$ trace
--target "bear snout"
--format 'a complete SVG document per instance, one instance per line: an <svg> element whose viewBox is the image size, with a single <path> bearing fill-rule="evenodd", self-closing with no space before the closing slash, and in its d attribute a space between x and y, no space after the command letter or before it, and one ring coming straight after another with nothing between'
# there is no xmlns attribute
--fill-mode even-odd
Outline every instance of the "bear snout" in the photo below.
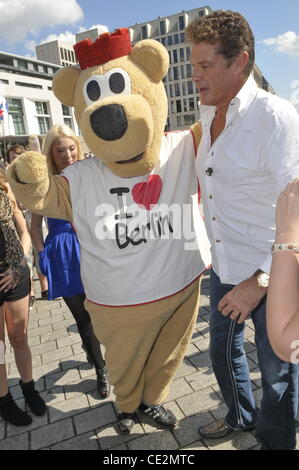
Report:
<svg viewBox="0 0 299 470"><path fill-rule="evenodd" d="M121 105L115 104L111 104L109 105L103 106L95 111L90 115L90 121L91 127L94 133L99 137L104 140L109 141L113 141L121 138L125 133L127 129L128 125L126 114L124 109Z"/></svg>

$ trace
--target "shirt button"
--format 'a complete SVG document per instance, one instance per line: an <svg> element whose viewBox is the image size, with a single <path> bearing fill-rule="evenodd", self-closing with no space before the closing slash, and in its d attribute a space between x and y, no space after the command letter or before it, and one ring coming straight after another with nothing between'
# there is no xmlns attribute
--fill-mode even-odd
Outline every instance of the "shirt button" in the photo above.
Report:
<svg viewBox="0 0 299 470"><path fill-rule="evenodd" d="M220 243L222 241L220 240L216 240L216 243Z"/></svg>
<svg viewBox="0 0 299 470"><path fill-rule="evenodd" d="M209 199L212 199L213 198L211 194L209 197Z"/></svg>
<svg viewBox="0 0 299 470"><path fill-rule="evenodd" d="M217 219L214 217L211 219L214 221Z"/></svg>
<svg viewBox="0 0 299 470"><path fill-rule="evenodd" d="M214 156L214 151L212 151L211 154L211 156Z"/></svg>

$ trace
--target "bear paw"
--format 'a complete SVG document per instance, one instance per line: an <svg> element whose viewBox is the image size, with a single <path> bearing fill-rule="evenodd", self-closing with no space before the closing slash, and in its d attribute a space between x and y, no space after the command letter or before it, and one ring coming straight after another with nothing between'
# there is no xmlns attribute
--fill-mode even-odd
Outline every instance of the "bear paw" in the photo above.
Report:
<svg viewBox="0 0 299 470"><path fill-rule="evenodd" d="M46 158L45 156L37 152L29 151L24 153L13 162L16 178L22 183L39 183L43 181L48 178L48 172Z"/></svg>

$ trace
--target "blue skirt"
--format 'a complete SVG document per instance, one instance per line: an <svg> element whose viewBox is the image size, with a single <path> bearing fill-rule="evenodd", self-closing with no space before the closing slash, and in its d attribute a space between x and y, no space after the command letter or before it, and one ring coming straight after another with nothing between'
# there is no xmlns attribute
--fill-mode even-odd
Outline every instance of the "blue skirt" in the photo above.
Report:
<svg viewBox="0 0 299 470"><path fill-rule="evenodd" d="M80 273L80 247L77 236L69 222L58 219L48 218L48 225L49 233L45 240L45 244L44 248L39 254L39 263L41 271L47 277L48 283L48 299L52 300L58 297L70 297L84 293L84 289L82 283Z"/></svg>

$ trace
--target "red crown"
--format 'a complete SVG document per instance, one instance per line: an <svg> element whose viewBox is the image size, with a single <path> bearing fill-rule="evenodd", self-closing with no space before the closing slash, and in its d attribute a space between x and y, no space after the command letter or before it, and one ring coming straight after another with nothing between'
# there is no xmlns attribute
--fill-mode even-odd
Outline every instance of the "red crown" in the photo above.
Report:
<svg viewBox="0 0 299 470"><path fill-rule="evenodd" d="M128 28L120 28L112 33L102 33L94 43L89 39L84 39L73 46L77 59L80 65L81 70L97 65L100 65L117 58L127 55L131 52L132 48Z"/></svg>

